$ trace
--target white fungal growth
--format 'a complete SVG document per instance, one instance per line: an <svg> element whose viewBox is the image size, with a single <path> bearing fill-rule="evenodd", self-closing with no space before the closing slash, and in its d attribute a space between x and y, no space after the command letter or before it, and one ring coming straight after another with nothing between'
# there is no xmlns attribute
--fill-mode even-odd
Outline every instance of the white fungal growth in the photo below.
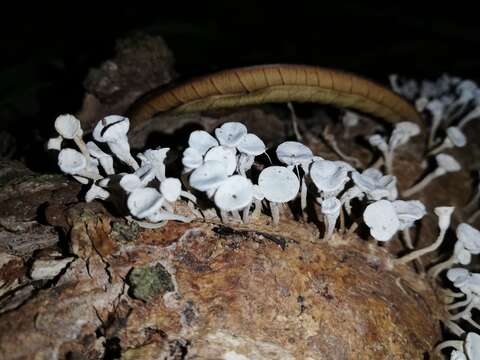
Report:
<svg viewBox="0 0 480 360"><path fill-rule="evenodd" d="M334 162L326 160L317 160L311 165L309 174L318 191L322 193L324 197L334 196L342 191L349 179L347 171L344 167L340 166Z"/></svg>
<svg viewBox="0 0 480 360"><path fill-rule="evenodd" d="M224 211L229 211L229 212L243 209L250 206L253 200L253 186L250 180L240 175L233 175L224 181L218 188L214 196L214 201L218 208Z"/></svg>
<svg viewBox="0 0 480 360"><path fill-rule="evenodd" d="M203 155L211 148L219 145L218 141L211 135L207 132L202 130L196 130L191 133L188 141L189 147L196 150L201 157Z"/></svg>
<svg viewBox="0 0 480 360"><path fill-rule="evenodd" d="M200 191L205 191L217 188L221 183L227 179L228 175L223 162L210 160L212 161L207 161L202 165L193 171L189 178L189 182L192 187Z"/></svg>
<svg viewBox="0 0 480 360"><path fill-rule="evenodd" d="M329 240L333 234L337 220L339 216L341 208L341 203L338 199L334 197L329 198L325 199L321 202L321 209L322 213L325 217L326 230L325 239Z"/></svg>
<svg viewBox="0 0 480 360"><path fill-rule="evenodd" d="M238 146L241 141L247 134L247 128L243 124L236 122L226 122L219 128L215 129L215 135L218 140L220 144L229 147L234 147Z"/></svg>
<svg viewBox="0 0 480 360"><path fill-rule="evenodd" d="M463 147L466 145L467 141L466 137L459 127L452 127L447 127L446 132L447 136L443 142L438 146L430 151L429 154L431 155L440 153L445 150L456 147Z"/></svg>
<svg viewBox="0 0 480 360"><path fill-rule="evenodd" d="M64 173L72 175L77 175L81 177L94 180L98 180L102 178L102 177L99 173L96 161L90 161L81 153L73 149L66 148L60 151L58 158L58 164L60 168Z"/></svg>
<svg viewBox="0 0 480 360"><path fill-rule="evenodd" d="M237 167L236 149L234 148L223 146L217 146L212 148L205 154L204 161L215 161L222 162L228 175L232 175L235 171Z"/></svg>
<svg viewBox="0 0 480 360"><path fill-rule="evenodd" d="M400 228L400 222L398 218L393 205L390 201L384 200L379 200L367 206L363 214L363 218L368 227L369 226L372 237L379 241L389 241Z"/></svg>
<svg viewBox="0 0 480 360"><path fill-rule="evenodd" d="M161 182L160 187L160 191L163 196L166 200L170 202L174 202L178 200L182 192L180 180L176 178L166 178Z"/></svg>

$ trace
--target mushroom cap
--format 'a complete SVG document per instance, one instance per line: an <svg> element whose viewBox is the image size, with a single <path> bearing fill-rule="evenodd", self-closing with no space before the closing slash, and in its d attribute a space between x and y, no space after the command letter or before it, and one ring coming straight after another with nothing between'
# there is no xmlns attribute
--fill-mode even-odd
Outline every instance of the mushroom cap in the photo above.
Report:
<svg viewBox="0 0 480 360"><path fill-rule="evenodd" d="M282 203L287 202L293 199L297 196L300 186L300 182L299 180L293 171L285 167L279 166L271 166L264 169L260 174L258 180L259 191L262 193L267 200L274 202Z"/></svg>
<svg viewBox="0 0 480 360"><path fill-rule="evenodd" d="M257 156L265 152L266 147L263 141L259 137L254 134L249 133L245 136L241 140L237 147L238 150L243 153L249 155Z"/></svg>
<svg viewBox="0 0 480 360"><path fill-rule="evenodd" d="M196 130L191 133L189 137L188 143L190 148L196 149L202 156L211 148L219 145L218 141L211 135L207 132L203 130Z"/></svg>
<svg viewBox="0 0 480 360"><path fill-rule="evenodd" d="M116 115L111 115L105 117L97 123L93 131L93 136L96 141L101 142L114 142L121 138L125 137L129 130L130 122L128 118L122 116Z"/></svg>
<svg viewBox="0 0 480 360"><path fill-rule="evenodd" d="M131 214L140 219L147 217L154 213L162 206L164 199L158 191L152 188L147 187L145 188L139 188L134 190L129 196L127 202L128 209L130 210Z"/></svg>
<svg viewBox="0 0 480 360"><path fill-rule="evenodd" d="M214 196L214 201L217 207L225 211L233 211L242 209L248 206L253 201L253 186L250 180L240 175L233 175L223 182L218 188Z"/></svg>
<svg viewBox="0 0 480 360"><path fill-rule="evenodd" d="M109 196L109 192L102 188L94 184L92 184L90 188L85 195L85 200L87 203L92 201L96 199L106 200Z"/></svg>
<svg viewBox="0 0 480 360"><path fill-rule="evenodd" d="M204 160L207 161L218 161L223 163L225 168L228 175L232 175L235 171L237 167L236 149L234 148L222 146L217 146L210 149L205 155Z"/></svg>
<svg viewBox="0 0 480 360"><path fill-rule="evenodd" d="M436 155L436 160L439 167L447 171L448 172L455 172L460 170L461 166L454 157L443 153L441 154Z"/></svg>
<svg viewBox="0 0 480 360"><path fill-rule="evenodd" d="M220 127L215 130L215 134L220 144L225 146L232 147L236 147L247 133L247 128L242 124L238 122L226 122Z"/></svg>
<svg viewBox="0 0 480 360"><path fill-rule="evenodd" d="M387 241L391 239L394 234L398 231L400 224L393 205L390 201L384 200L379 200L367 206L363 214L364 221L369 226L371 235L378 241Z"/></svg>
<svg viewBox="0 0 480 360"><path fill-rule="evenodd" d="M472 254L476 255L480 254L480 231L474 228L466 223L462 223L457 226L456 233L458 240L462 243L464 248L468 250Z"/></svg>
<svg viewBox="0 0 480 360"><path fill-rule="evenodd" d="M61 146L63 139L64 138L60 135L61 136L51 138L48 140L47 147L48 150L56 150L60 151L61 150Z"/></svg>
<svg viewBox="0 0 480 360"><path fill-rule="evenodd" d="M170 177L163 180L160 185L160 191L163 196L167 201L172 202L176 201L180 196L181 190L181 183L179 179Z"/></svg>
<svg viewBox="0 0 480 360"><path fill-rule="evenodd" d="M86 145L89 152L92 156L98 159L104 157L111 157L111 155L109 155L104 152L99 148L97 144L96 145L93 141L89 141Z"/></svg>
<svg viewBox="0 0 480 360"><path fill-rule="evenodd" d="M453 350L450 354L450 360L468 360L465 354L461 351L457 350Z"/></svg>
<svg viewBox="0 0 480 360"><path fill-rule="evenodd" d="M313 159L313 153L308 147L303 144L299 142L292 141L288 141L281 144L277 147L276 154L279 160L283 163L287 165L297 165L306 164L310 163Z"/></svg>
<svg viewBox="0 0 480 360"><path fill-rule="evenodd" d="M412 122L404 121L405 122L400 122L396 124L389 141L391 149L401 145L407 143L410 138L419 134L420 132L420 128L418 124Z"/></svg>
<svg viewBox="0 0 480 360"><path fill-rule="evenodd" d="M321 203L321 210L323 214L328 215L332 215L339 214L342 204L340 200L335 197L331 197L324 199Z"/></svg>
<svg viewBox="0 0 480 360"><path fill-rule="evenodd" d="M452 268L447 271L447 278L453 283L455 287L459 288L466 284L466 283L470 277L470 272L467 270L463 268Z"/></svg>
<svg viewBox="0 0 480 360"><path fill-rule="evenodd" d="M167 156L167 154L170 149L171 148L163 148L159 147L155 149L148 149L141 154L137 156L142 160L142 165L144 165L143 161L144 162L148 163L154 166L155 167L156 166L163 165L165 160Z"/></svg>
<svg viewBox="0 0 480 360"><path fill-rule="evenodd" d="M206 190L216 189L221 183L227 179L228 175L224 163L219 161L210 160L205 162L199 167L194 170L190 176L189 181L190 185L195 189L202 191L208 191Z"/></svg>
<svg viewBox="0 0 480 360"><path fill-rule="evenodd" d="M67 148L60 151L58 157L58 164L61 170L65 173L73 175L83 170L87 167L87 160L83 154L71 148Z"/></svg>
<svg viewBox="0 0 480 360"><path fill-rule="evenodd" d="M401 200L397 200L393 202L394 208L400 223L399 229L403 230L413 225L415 221L419 220L425 216L427 212L425 207L423 203L417 200L413 200L405 201Z"/></svg>
<svg viewBox="0 0 480 360"><path fill-rule="evenodd" d="M445 108L445 103L437 99L434 99L427 104L425 108L432 114L434 120L439 122L442 118L444 114Z"/></svg>
<svg viewBox="0 0 480 360"><path fill-rule="evenodd" d="M253 187L253 198L257 200L263 200L265 196L264 195L261 191L260 187L256 184L254 184Z"/></svg>
<svg viewBox="0 0 480 360"><path fill-rule="evenodd" d="M459 127L448 127L446 130L447 135L449 140L452 142L454 146L459 147L463 147L465 146L467 141L466 137Z"/></svg>
<svg viewBox="0 0 480 360"><path fill-rule="evenodd" d="M440 229L444 231L450 227L451 217L452 214L455 208L453 207L443 206L439 206L441 207L435 207L434 209L434 213L438 216L439 220L438 225Z"/></svg>
<svg viewBox="0 0 480 360"><path fill-rule="evenodd" d="M355 113L356 112L346 110L343 115L342 118L342 122L345 127L352 127L357 126L360 120L360 118L359 114Z"/></svg>
<svg viewBox="0 0 480 360"><path fill-rule="evenodd" d="M80 121L73 115L65 114L66 115L61 115L56 118L54 126L56 130L63 138L67 139L71 139L82 136L83 132L82 130Z"/></svg>
<svg viewBox="0 0 480 360"><path fill-rule="evenodd" d="M120 187L126 191L128 194L136 189L143 187L142 181L141 180L137 175L133 174L127 174L123 176L122 177L119 182Z"/></svg>
<svg viewBox="0 0 480 360"><path fill-rule="evenodd" d="M339 166L334 162L326 160L314 161L310 168L310 176L312 180L320 192L321 191L328 192L328 193L333 192L340 191L348 180L348 175L347 170L343 167Z"/></svg>
<svg viewBox="0 0 480 360"><path fill-rule="evenodd" d="M382 151L386 151L388 148L388 146L386 140L382 135L378 134L375 134L368 137L368 142L369 142L371 146L375 147Z"/></svg>
<svg viewBox="0 0 480 360"><path fill-rule="evenodd" d="M196 148L190 147L183 152L182 163L185 167L192 169L198 168L198 167L202 165L203 161L203 157L200 151L199 152Z"/></svg>
<svg viewBox="0 0 480 360"><path fill-rule="evenodd" d="M466 355L469 360L479 360L480 358L480 335L477 334L473 332L469 332L466 337L464 345Z"/></svg>

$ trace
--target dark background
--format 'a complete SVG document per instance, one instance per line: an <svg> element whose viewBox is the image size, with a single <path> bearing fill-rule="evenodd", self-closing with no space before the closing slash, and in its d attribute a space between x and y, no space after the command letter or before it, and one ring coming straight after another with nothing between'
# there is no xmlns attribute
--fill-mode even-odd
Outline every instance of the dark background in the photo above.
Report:
<svg viewBox="0 0 480 360"><path fill-rule="evenodd" d="M176 57L176 69L183 78L233 66L283 62L312 64L348 70L364 75L385 83L389 73L395 72L407 76L422 78L436 77L445 72L476 80L480 78L480 23L474 6L459 3L414 5L352 1L317 1L311 4L299 2L277 3L240 1L225 1L225 3L168 1L156 2L155 6L137 3L133 6L112 5L99 8L98 4L80 3L44 4L36 9L27 3L15 10L3 10L3 20L0 24L0 129L2 146L16 148L11 157L22 158L38 154L42 144L53 132L51 127L55 116L61 113L78 111L83 93L82 82L89 68L97 66L112 55L116 39L140 31L163 36Z"/></svg>

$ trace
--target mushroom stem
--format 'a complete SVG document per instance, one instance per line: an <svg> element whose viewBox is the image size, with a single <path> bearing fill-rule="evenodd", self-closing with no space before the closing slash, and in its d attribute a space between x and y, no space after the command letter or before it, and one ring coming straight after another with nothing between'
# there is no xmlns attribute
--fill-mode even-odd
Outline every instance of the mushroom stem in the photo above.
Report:
<svg viewBox="0 0 480 360"><path fill-rule="evenodd" d="M252 217L254 218L258 218L261 213L262 207L262 201L257 199L254 199L254 209L252 213Z"/></svg>
<svg viewBox="0 0 480 360"><path fill-rule="evenodd" d="M340 221L340 232L345 232L345 211L343 207L341 207L340 210L340 215L339 213Z"/></svg>
<svg viewBox="0 0 480 360"><path fill-rule="evenodd" d="M427 156L435 155L440 153L447 149L452 148L452 143L447 139L444 140L444 141L437 146L431 149L427 154Z"/></svg>
<svg viewBox="0 0 480 360"><path fill-rule="evenodd" d="M383 152L384 159L385 171L386 173L391 175L393 172L393 165L394 151L392 148L391 150Z"/></svg>
<svg viewBox="0 0 480 360"><path fill-rule="evenodd" d="M452 333L456 336L461 337L465 332L461 327L452 321L448 320L444 322L446 328Z"/></svg>
<svg viewBox="0 0 480 360"><path fill-rule="evenodd" d="M323 133L323 137L328 146L343 160L351 163L356 167L358 168L362 166L362 164L360 160L352 156L346 155L339 147L337 143L333 134L328 131L328 127L326 127Z"/></svg>
<svg viewBox="0 0 480 360"><path fill-rule="evenodd" d="M232 216L234 220L241 222L242 222L242 219L238 210L233 210L235 211L231 211Z"/></svg>
<svg viewBox="0 0 480 360"><path fill-rule="evenodd" d="M223 210L220 210L220 215L222 223L226 224L227 223L229 222L229 217L227 212Z"/></svg>
<svg viewBox="0 0 480 360"><path fill-rule="evenodd" d="M329 214L328 215L324 215L324 220L326 231L325 230L324 240L326 240L330 239L333 234L338 216L337 216Z"/></svg>
<svg viewBox="0 0 480 360"><path fill-rule="evenodd" d="M444 239L446 232L447 229L441 229L439 234L435 242L431 244L431 245L408 254L394 261L398 264L405 264L428 253L436 250L442 243Z"/></svg>
<svg viewBox="0 0 480 360"><path fill-rule="evenodd" d="M414 248L413 243L410 232L409 228L405 228L402 232L404 242L407 248L408 249L413 250Z"/></svg>
<svg viewBox="0 0 480 360"><path fill-rule="evenodd" d="M434 117L432 121L432 126L431 124L430 131L428 141L428 148L430 148L434 146L435 138L435 136L441 122L441 118L437 117Z"/></svg>
<svg viewBox="0 0 480 360"><path fill-rule="evenodd" d="M465 309L458 313L449 317L449 320L455 321L456 320L468 318L470 315L471 310L474 308L475 304L474 300L473 302L472 300L467 306Z"/></svg>
<svg viewBox="0 0 480 360"><path fill-rule="evenodd" d="M440 355L442 350L452 347L459 351L462 351L463 345L463 341L459 340L450 340L441 343L435 347L434 352L435 353L439 355Z"/></svg>
<svg viewBox="0 0 480 360"><path fill-rule="evenodd" d="M242 214L243 223L247 224L248 222L249 224L250 216L250 210L252 203L251 201L247 206L243 209Z"/></svg>
<svg viewBox="0 0 480 360"><path fill-rule="evenodd" d="M415 185L404 191L403 190L402 196L405 197L409 197L426 187L428 184L436 178L446 173L444 169L438 167L435 171L430 173L426 176L419 182Z"/></svg>
<svg viewBox="0 0 480 360"><path fill-rule="evenodd" d="M292 103L288 101L287 106L290 111L291 115L292 125L293 131L297 140L297 141L302 142L303 140L303 138L299 130L297 115L296 114Z"/></svg>
<svg viewBox="0 0 480 360"><path fill-rule="evenodd" d="M90 163L92 160L86 144L80 136L75 136L73 139L80 151L85 157L87 159L87 163Z"/></svg>
<svg viewBox="0 0 480 360"><path fill-rule="evenodd" d="M453 256L447 260L432 267L427 271L428 276L434 279L443 271L449 268L456 263L456 258L457 257Z"/></svg>
<svg viewBox="0 0 480 360"><path fill-rule="evenodd" d="M447 306L448 311L449 310L453 310L467 306L472 302L473 298L472 294L467 294L465 300Z"/></svg>
<svg viewBox="0 0 480 360"><path fill-rule="evenodd" d="M306 209L307 205L307 188L305 180L305 177L302 177L301 184L301 192L300 196L301 200L301 206L302 214L305 209Z"/></svg>
<svg viewBox="0 0 480 360"><path fill-rule="evenodd" d="M191 201L191 202L196 204L197 200L197 199L194 195L187 191L183 191L183 189L180 193L180 196L187 199Z"/></svg>
<svg viewBox="0 0 480 360"><path fill-rule="evenodd" d="M464 318L465 322L466 320L467 322L478 330L480 330L480 324L479 324L471 318L469 317Z"/></svg>
<svg viewBox="0 0 480 360"><path fill-rule="evenodd" d="M279 224L280 216L279 204L275 202L270 202L270 205L271 213L273 221L273 225L276 226Z"/></svg>

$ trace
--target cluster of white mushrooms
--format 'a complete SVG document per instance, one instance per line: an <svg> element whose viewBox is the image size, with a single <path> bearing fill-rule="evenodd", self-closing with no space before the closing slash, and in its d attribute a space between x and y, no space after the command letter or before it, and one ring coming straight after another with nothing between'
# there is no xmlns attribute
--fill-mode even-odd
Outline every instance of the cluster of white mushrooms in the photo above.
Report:
<svg viewBox="0 0 480 360"><path fill-rule="evenodd" d="M223 223L248 222L263 212L271 215L273 227L280 223L282 211L288 203L298 201L301 216L305 217L308 207L324 222L324 239L331 239L338 222L343 230L347 214L352 220L350 231L356 229L358 219L369 228L371 236L377 241L383 242L391 240L401 230L407 248L414 250L409 230L427 214L426 208L419 200L399 200L397 179L393 174L394 151L421 132L416 124L408 122L398 123L389 136L373 135L368 141L382 153L386 175L375 166L361 171L344 161L327 160L313 154L308 147L298 141L288 141L280 144L271 155L275 155L273 163L268 155L266 145L258 136L251 134L242 123L228 122L215 129L214 136L203 130L192 131L182 157L183 171L175 177L168 177L165 162L169 149L160 147L132 155L128 140L129 118L113 115L101 119L93 130L93 141L84 142L80 121L71 115L61 115L54 122L59 136L49 140L47 148L59 151L57 163L63 172L72 176L81 183L90 185L85 197L87 202L97 199L108 201L118 197L128 210L127 219L147 228L159 227L169 220L187 222L204 218L207 211L217 213ZM465 223L457 227L458 240L452 257L430 269L429 274L433 279L447 269L447 276L461 292L444 290L451 316L446 325L457 337L465 337L465 341L460 340L446 341L438 346L437 351L452 347L451 359L480 359L478 351L480 335L467 333L456 323L460 320L480 329L480 325L471 319L471 309L480 309L480 274L472 274L465 269L450 268L456 264L469 265L472 255L480 254L480 232ZM439 235L431 245L412 252L396 260L395 264L405 264L439 248L450 225L453 207L437 207L434 211L438 217ZM459 170L460 166L452 156L434 151L438 168L400 195L409 197L419 191L435 178L450 172ZM191 215L178 214L176 204L182 197L188 206ZM397 87L404 93L414 88L410 82ZM78 149L61 146L73 142ZM360 211L363 215L353 218Z"/></svg>

